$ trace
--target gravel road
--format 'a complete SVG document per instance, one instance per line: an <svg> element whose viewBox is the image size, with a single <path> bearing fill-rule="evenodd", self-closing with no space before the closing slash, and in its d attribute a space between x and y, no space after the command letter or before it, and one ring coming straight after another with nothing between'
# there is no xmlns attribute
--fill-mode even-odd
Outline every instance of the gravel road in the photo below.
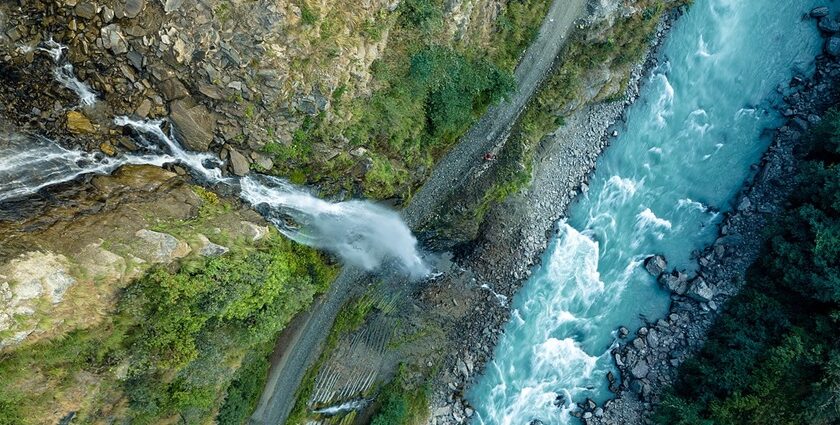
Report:
<svg viewBox="0 0 840 425"><path fill-rule="evenodd" d="M495 149L504 142L511 127L549 70L576 20L584 14L586 0L554 0L542 25L538 37L527 50L515 73L518 90L509 99L491 108L438 164L432 175L403 212L404 219L414 229L419 228L434 216L441 202L457 189L464 180L464 176L477 170L482 162L482 153ZM363 278L363 273L346 267L325 296L316 302L305 316L296 320L279 341L274 355L266 388L250 421L251 424L278 425L284 423L295 402L295 392L308 368L317 358L337 313L358 281Z"/></svg>

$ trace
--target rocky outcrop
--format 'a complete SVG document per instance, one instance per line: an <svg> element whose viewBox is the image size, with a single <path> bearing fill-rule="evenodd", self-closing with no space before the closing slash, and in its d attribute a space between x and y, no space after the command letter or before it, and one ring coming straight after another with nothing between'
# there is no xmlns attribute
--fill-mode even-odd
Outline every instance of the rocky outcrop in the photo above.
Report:
<svg viewBox="0 0 840 425"><path fill-rule="evenodd" d="M171 235L146 229L140 229L134 235L138 237L138 246L141 258L154 263L168 263L180 258L187 256L191 251L189 245Z"/></svg>
<svg viewBox="0 0 840 425"><path fill-rule="evenodd" d="M205 202L179 175L149 166L127 166L116 172L114 176L97 176L88 183L75 183L65 194L58 188L47 201L32 197L28 203L39 207L28 214L9 221L0 220L0 313L0 348L56 337L74 329L94 326L113 310L119 290L156 264L169 264L191 255L214 256L224 255L233 247L249 245L269 235L269 227L255 212L242 208L224 208L207 216L197 215ZM160 223L172 224L172 230L159 230ZM189 220L190 226L176 225ZM201 229L209 229L207 234L198 233ZM3 209L7 207L0 203L0 217Z"/></svg>

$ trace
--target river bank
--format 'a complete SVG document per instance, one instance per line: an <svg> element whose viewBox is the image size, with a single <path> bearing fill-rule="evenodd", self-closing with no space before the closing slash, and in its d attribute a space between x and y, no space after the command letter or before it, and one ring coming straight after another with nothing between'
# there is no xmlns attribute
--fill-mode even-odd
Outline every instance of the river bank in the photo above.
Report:
<svg viewBox="0 0 840 425"><path fill-rule="evenodd" d="M627 109L638 98L641 86L658 63L658 52L674 21L682 12L677 8L664 16L655 33L648 53L642 61L634 67L622 100L588 106L567 118L564 125L543 141L534 162L533 182L528 190L511 198L490 211L480 233L481 237L463 252L459 265L465 269L460 275L437 280L424 290L432 294L425 299L439 304L450 301L439 293L453 294L464 291L480 293L466 301L471 311L459 318L454 333L459 344L446 358L433 384L434 393L430 403L432 414L431 424L462 423L475 412L463 395L492 358L494 347L511 316L509 301L531 274L532 268L538 264L556 225L576 196L587 188L586 184L599 155L617 134L616 125L623 119Z"/></svg>
<svg viewBox="0 0 840 425"><path fill-rule="evenodd" d="M823 30L826 41L824 54L816 59L816 74L809 78L796 78L789 83L793 93L785 98L786 106L781 112L788 120L775 133L773 143L754 170L754 177L746 183L734 204L737 208L723 220L717 240L697 254L698 272L691 276L678 271L670 272L658 258L647 263L648 270L659 277L661 283L672 290L670 310L667 315L640 328L612 352L621 379L608 378L617 398L606 402L602 408L589 403L579 411L585 424L646 423L667 388L675 382L679 366L702 347L708 332L727 300L739 292L746 271L759 256L765 240L763 230L771 219L782 210L787 198L794 186L798 162L796 149L808 136L808 131L819 124L821 117L837 101L840 68L835 47L839 39ZM619 334L628 334L624 328Z"/></svg>

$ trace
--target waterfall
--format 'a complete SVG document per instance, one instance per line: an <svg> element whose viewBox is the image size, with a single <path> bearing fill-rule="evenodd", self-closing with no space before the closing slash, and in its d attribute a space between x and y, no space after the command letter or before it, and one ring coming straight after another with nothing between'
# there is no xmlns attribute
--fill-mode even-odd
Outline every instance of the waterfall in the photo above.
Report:
<svg viewBox="0 0 840 425"><path fill-rule="evenodd" d="M159 166L169 163L177 163L188 168L199 183L210 186L222 184L238 190L240 198L258 211L284 235L300 243L331 252L347 263L370 271L385 265L395 265L414 280L425 277L429 272L418 251L416 239L396 212L370 202L358 200L334 203L317 198L306 190L276 177L256 174L242 178L222 176L223 161L211 154L187 151L179 144L171 131L167 134L163 129L164 120L136 120L125 116L114 118L114 125L133 129L138 142L146 152L142 154L131 153L115 157L67 149L44 137L0 134L0 202L27 196L47 187L73 180L84 174L109 174L121 166L129 164L145 164ZM81 107L96 103L96 96L87 85L76 77L64 54L66 47L50 39L39 48L51 57L56 66L53 73L56 81L79 96Z"/></svg>

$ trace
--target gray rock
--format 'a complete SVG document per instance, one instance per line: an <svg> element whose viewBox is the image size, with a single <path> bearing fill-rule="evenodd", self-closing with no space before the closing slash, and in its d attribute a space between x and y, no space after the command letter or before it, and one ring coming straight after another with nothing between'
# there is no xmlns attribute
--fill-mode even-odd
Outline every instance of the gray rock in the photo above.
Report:
<svg viewBox="0 0 840 425"><path fill-rule="evenodd" d="M189 96L189 92L186 87L182 84L180 80L176 78L171 78L162 82L160 86L161 91L164 97L168 101L170 101L183 98Z"/></svg>
<svg viewBox="0 0 840 425"><path fill-rule="evenodd" d="M697 277L691 281L690 289L687 294L690 298L700 302L707 302L711 301L715 294L714 288L710 285L701 277Z"/></svg>
<svg viewBox="0 0 840 425"><path fill-rule="evenodd" d="M826 41L825 48L825 52L830 55L834 57L840 57L840 37L836 36L832 36Z"/></svg>
<svg viewBox="0 0 840 425"><path fill-rule="evenodd" d="M828 16L823 16L825 17L820 18L818 22L818 28L825 33L830 34L834 34L840 32L840 25L835 20Z"/></svg>
<svg viewBox="0 0 840 425"><path fill-rule="evenodd" d="M199 235L199 239L202 246L199 250L199 254L203 256L209 257L213 257L222 255L228 252L229 250L228 248L214 243L210 241L203 235Z"/></svg>
<svg viewBox="0 0 840 425"><path fill-rule="evenodd" d="M178 258L186 257L191 251L189 245L166 233L157 232L146 229L141 229L134 234L139 240L140 245L142 245L144 255L146 260L161 263L170 262Z"/></svg>
<svg viewBox="0 0 840 425"><path fill-rule="evenodd" d="M737 208L739 212L740 211L745 211L749 209L750 209L751 205L752 205L750 199L746 196L744 196L741 200Z"/></svg>
<svg viewBox="0 0 840 425"><path fill-rule="evenodd" d="M76 5L74 9L74 14L79 17L86 19L91 19L96 16L97 8L95 4L88 2L81 2Z"/></svg>
<svg viewBox="0 0 840 425"><path fill-rule="evenodd" d="M645 269L652 275L656 277L660 276L667 268L667 262L665 258L661 255L656 255L649 257L645 260L644 265Z"/></svg>
<svg viewBox="0 0 840 425"><path fill-rule="evenodd" d="M647 376L649 372L649 368L648 364L646 360L642 359L631 369L632 376L638 379L641 379Z"/></svg>
<svg viewBox="0 0 840 425"><path fill-rule="evenodd" d="M204 106L197 104L190 98L186 98L173 101L170 104L170 118L175 126L176 135L183 144L193 151L207 151L212 141L216 125L216 118Z"/></svg>
<svg viewBox="0 0 840 425"><path fill-rule="evenodd" d="M626 338L629 333L629 331L626 327L622 326L618 328L618 334L620 338Z"/></svg>
<svg viewBox="0 0 840 425"><path fill-rule="evenodd" d="M105 24L109 24L115 17L115 11L107 6L103 6L101 13L101 16L102 20Z"/></svg>
<svg viewBox="0 0 840 425"><path fill-rule="evenodd" d="M821 6L813 9L809 13L812 18L820 18L828 16L830 12L829 8L825 6Z"/></svg>
<svg viewBox="0 0 840 425"><path fill-rule="evenodd" d="M161 0L162 5L163 4L165 12L168 14L174 11L177 11L183 4L184 0Z"/></svg>
<svg viewBox="0 0 840 425"><path fill-rule="evenodd" d="M145 5L145 0L126 0L124 8L124 13L127 18L134 18L144 9Z"/></svg>
<svg viewBox="0 0 840 425"><path fill-rule="evenodd" d="M248 159L243 155L236 150L232 148L228 148L229 155L231 167L234 174L238 176L243 176L249 173L250 169L250 165Z"/></svg>
<svg viewBox="0 0 840 425"><path fill-rule="evenodd" d="M115 54L125 54L128 50L128 44L121 32L120 26L116 24L111 24L101 28L100 33L104 47L111 50Z"/></svg>
<svg viewBox="0 0 840 425"><path fill-rule="evenodd" d="M676 272L668 274L664 274L660 276L659 281L664 287L673 292L679 295L684 295L688 289L688 285L687 276L680 272Z"/></svg>

